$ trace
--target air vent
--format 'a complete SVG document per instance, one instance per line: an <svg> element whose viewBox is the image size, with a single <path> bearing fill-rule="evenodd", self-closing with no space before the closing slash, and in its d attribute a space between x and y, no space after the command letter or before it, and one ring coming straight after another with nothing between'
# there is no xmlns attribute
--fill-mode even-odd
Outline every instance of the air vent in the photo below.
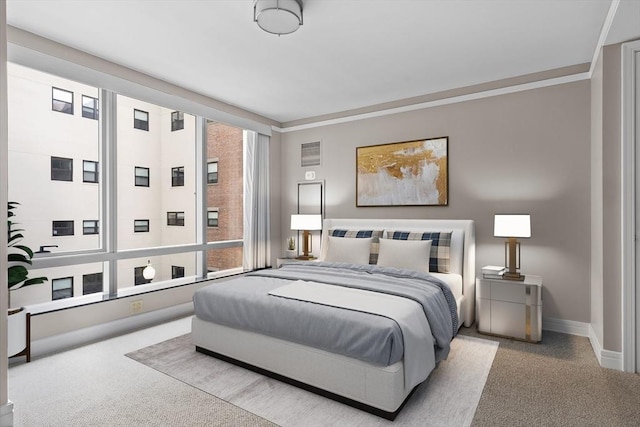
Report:
<svg viewBox="0 0 640 427"><path fill-rule="evenodd" d="M318 166L321 164L321 159L320 141L305 143L301 144L301 167Z"/></svg>

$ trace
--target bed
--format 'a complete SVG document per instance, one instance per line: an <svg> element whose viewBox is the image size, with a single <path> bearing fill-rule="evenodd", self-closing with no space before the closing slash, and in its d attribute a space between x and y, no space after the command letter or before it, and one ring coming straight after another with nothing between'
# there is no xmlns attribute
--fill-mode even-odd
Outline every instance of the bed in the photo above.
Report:
<svg viewBox="0 0 640 427"><path fill-rule="evenodd" d="M469 326L474 322L475 280L475 238L473 220L326 219L323 224L321 251L318 261L285 263L280 269L260 270L235 279L201 288L194 295L195 316L192 321L192 336L196 350L279 379L391 420L395 418L414 390L448 353L448 344L462 324ZM420 261L426 257L426 265Z"/></svg>

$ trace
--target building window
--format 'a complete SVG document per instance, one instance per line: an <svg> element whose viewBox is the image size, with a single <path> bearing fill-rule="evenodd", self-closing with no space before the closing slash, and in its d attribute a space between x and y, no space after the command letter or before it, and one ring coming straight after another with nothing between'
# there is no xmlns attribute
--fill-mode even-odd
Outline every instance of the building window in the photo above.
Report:
<svg viewBox="0 0 640 427"><path fill-rule="evenodd" d="M140 267L135 267L134 270L134 285L139 285L146 284L151 282L151 279L145 279L143 273L146 266L142 266Z"/></svg>
<svg viewBox="0 0 640 427"><path fill-rule="evenodd" d="M149 220L147 219L138 219L134 220L134 232L149 232Z"/></svg>
<svg viewBox="0 0 640 427"><path fill-rule="evenodd" d="M74 236L74 220L66 220L64 221L52 221L52 236Z"/></svg>
<svg viewBox="0 0 640 427"><path fill-rule="evenodd" d="M134 110L134 128L146 131L150 130L149 129L149 116L148 112L143 111L135 109Z"/></svg>
<svg viewBox="0 0 640 427"><path fill-rule="evenodd" d="M184 226L185 218L185 213L183 212L167 212L167 225L170 226Z"/></svg>
<svg viewBox="0 0 640 427"><path fill-rule="evenodd" d="M98 118L98 99L84 95L82 95L82 117L97 120Z"/></svg>
<svg viewBox="0 0 640 427"><path fill-rule="evenodd" d="M99 293L103 292L103 272L88 274L83 275L83 295L95 293Z"/></svg>
<svg viewBox="0 0 640 427"><path fill-rule="evenodd" d="M172 169L172 185L173 187L180 186L184 186L184 167L175 167L173 168Z"/></svg>
<svg viewBox="0 0 640 427"><path fill-rule="evenodd" d="M208 162L207 167L207 183L209 184L213 184L218 182L218 164L217 160L212 162Z"/></svg>
<svg viewBox="0 0 640 427"><path fill-rule="evenodd" d="M57 300L62 299L69 298L73 297L73 277L65 277L67 278L52 279L52 300Z"/></svg>
<svg viewBox="0 0 640 427"><path fill-rule="evenodd" d="M149 187L149 168L141 167L135 167L135 186L138 186Z"/></svg>
<svg viewBox="0 0 640 427"><path fill-rule="evenodd" d="M83 223L83 234L86 235L90 235L97 234L99 233L98 220L84 220Z"/></svg>
<svg viewBox="0 0 640 427"><path fill-rule="evenodd" d="M93 161L89 161L83 160L83 182L90 183L98 183L98 178L99 174L98 169L98 162Z"/></svg>
<svg viewBox="0 0 640 427"><path fill-rule="evenodd" d="M72 92L54 87L52 89L52 110L64 113L73 115L74 111L73 104L73 92Z"/></svg>
<svg viewBox="0 0 640 427"><path fill-rule="evenodd" d="M66 181L73 181L73 160L69 158L51 157L51 180Z"/></svg>
<svg viewBox="0 0 640 427"><path fill-rule="evenodd" d="M184 129L184 113L179 111L175 111L171 113L171 131L175 131Z"/></svg>
<svg viewBox="0 0 640 427"><path fill-rule="evenodd" d="M185 267L179 266L172 266L172 279L181 278L185 276Z"/></svg>
<svg viewBox="0 0 640 427"><path fill-rule="evenodd" d="M218 210L208 210L207 213L207 226L210 227L218 227L218 218L219 214Z"/></svg>

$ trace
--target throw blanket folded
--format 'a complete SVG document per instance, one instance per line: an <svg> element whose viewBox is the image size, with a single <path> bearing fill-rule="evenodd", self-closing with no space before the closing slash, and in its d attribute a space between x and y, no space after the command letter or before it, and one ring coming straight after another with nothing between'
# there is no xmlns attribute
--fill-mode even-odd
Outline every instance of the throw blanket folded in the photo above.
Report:
<svg viewBox="0 0 640 427"><path fill-rule="evenodd" d="M362 290L302 281L298 280L270 291L269 295L363 312L387 317L396 321L401 328L404 342L404 366L405 388L409 391L425 380L435 365L435 356L433 351L430 327L420 305L412 300L400 297Z"/></svg>

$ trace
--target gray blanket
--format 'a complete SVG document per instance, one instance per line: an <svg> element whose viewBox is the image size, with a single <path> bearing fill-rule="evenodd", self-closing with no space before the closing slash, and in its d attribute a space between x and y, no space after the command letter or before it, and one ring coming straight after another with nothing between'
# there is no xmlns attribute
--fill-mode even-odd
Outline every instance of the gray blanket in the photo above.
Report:
<svg viewBox="0 0 640 427"><path fill-rule="evenodd" d="M457 329L457 313L455 299L447 285L430 275L376 266L318 262L284 264L279 270L262 270L248 274L244 277L214 284L199 290L194 295L194 306L196 315L203 320L262 333L352 357L379 365L386 366L401 360L404 352L402 334L396 322L391 319L366 313L267 296L267 292L293 280L303 280L393 294L417 301L424 309L434 337L436 362L447 357L449 350L449 344Z"/></svg>

